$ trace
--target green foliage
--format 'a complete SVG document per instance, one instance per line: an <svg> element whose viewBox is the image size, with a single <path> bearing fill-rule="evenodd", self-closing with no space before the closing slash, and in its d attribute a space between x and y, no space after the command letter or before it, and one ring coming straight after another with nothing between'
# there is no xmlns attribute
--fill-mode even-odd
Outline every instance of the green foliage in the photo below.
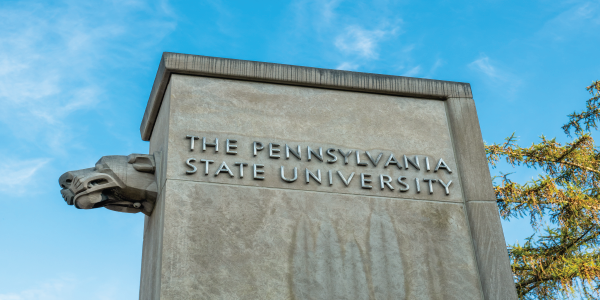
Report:
<svg viewBox="0 0 600 300"><path fill-rule="evenodd" d="M573 141L566 144L560 144L555 140L541 136L541 141L528 147L519 147L514 134L501 144L486 145L487 161L494 167L502 159L514 167L521 166L540 170L539 177L524 184L515 183L509 179L509 174L502 175L495 189L498 207L502 218L506 219L528 217L535 233L522 244L509 245L508 250L518 294L521 299L560 299L576 297L585 297L589 299L600 299L600 218L600 153L591 135L591 129L597 130L600 119L600 81L596 81L586 89L593 95L586 103L586 109L579 113L575 112L569 115L569 122L562 127L564 131Z"/></svg>

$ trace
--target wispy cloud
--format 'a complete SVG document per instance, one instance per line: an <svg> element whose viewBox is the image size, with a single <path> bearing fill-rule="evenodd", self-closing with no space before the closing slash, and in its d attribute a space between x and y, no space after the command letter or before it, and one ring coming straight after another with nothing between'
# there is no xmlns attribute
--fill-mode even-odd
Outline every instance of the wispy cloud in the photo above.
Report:
<svg viewBox="0 0 600 300"><path fill-rule="evenodd" d="M285 27L290 28L283 32L281 37L273 47L279 49L286 48L284 61L293 55L301 55L309 49L319 49L317 56L321 56L330 62L334 63L333 67L346 70L355 70L374 71L391 59L394 65L404 64L408 56L399 54L406 45L399 45L396 39L402 32L402 20L397 13L400 5L387 1L381 2L376 5L366 2L351 3L347 1L333 0L294 0L288 6L289 16L285 18ZM392 41L395 47L391 49Z"/></svg>
<svg viewBox="0 0 600 300"><path fill-rule="evenodd" d="M120 66L139 67L132 65L143 62L139 56L149 56L150 50L167 34L175 28L174 13L165 0L152 7L144 1L106 1L95 3L66 0L51 4L34 1L19 1L12 5L0 8L0 100L0 134L3 138L3 146L0 150L6 158L0 165L0 192L14 194L28 191L27 187L42 169L49 166L53 157L65 156L77 149L79 153L87 146L80 144L90 122L89 115L98 119L94 126L103 126L100 113L119 105L111 96L115 70ZM131 17L135 15L153 15L148 19Z"/></svg>
<svg viewBox="0 0 600 300"><path fill-rule="evenodd" d="M118 62L123 62L135 48L147 47L147 40L157 41L175 27L168 21L129 21L125 16L133 10L147 11L152 9L142 2L131 1L121 2L102 2L100 6L88 5L84 2L67 1L51 6L35 2L24 1L15 6L0 9L0 51L3 55L0 59L0 121L6 134L11 134L13 143L37 141L36 145L45 144L44 151L59 153L64 151L64 146L75 136L73 128L82 128L75 123L73 116L83 111L90 111L98 108L98 103L106 96L111 77L106 75L107 67ZM157 8L155 14L168 14L168 5L165 1ZM121 49L115 48L116 42L124 39L128 40L127 48ZM139 31L136 27L141 25L148 27ZM143 34L150 29L156 29L150 34Z"/></svg>
<svg viewBox="0 0 600 300"><path fill-rule="evenodd" d="M67 278L63 278L59 279L53 280L40 284L39 286L35 287L22 291L14 293L0 294L0 300L60 300L65 299L67 294L71 294L73 287L74 280Z"/></svg>
<svg viewBox="0 0 600 300"><path fill-rule="evenodd" d="M497 82L504 82L508 80L510 75L507 73L498 69L498 68L491 63L489 57L484 56L478 59L477 59L469 64L469 67L484 74L491 80Z"/></svg>
<svg viewBox="0 0 600 300"><path fill-rule="evenodd" d="M469 68L484 75L484 80L495 87L500 87L506 91L512 98L520 86L522 82L520 78L511 72L502 67L497 63L492 61L487 55L483 55L469 64L468 65Z"/></svg>
<svg viewBox="0 0 600 300"><path fill-rule="evenodd" d="M321 6L321 13L323 18L321 19L325 22L329 22L335 18L335 10L339 4L340 4L341 0L324 0L320 2Z"/></svg>
<svg viewBox="0 0 600 300"><path fill-rule="evenodd" d="M445 62L441 59L437 59L433 65L431 67L428 72L425 76L427 78L432 78L435 74L438 69L443 66Z"/></svg>
<svg viewBox="0 0 600 300"><path fill-rule="evenodd" d="M476 70L481 72L486 75L491 79L496 80L505 80L504 76L500 74L496 67L493 66L490 62L489 57L485 56L476 60L469 64L469 67Z"/></svg>
<svg viewBox="0 0 600 300"><path fill-rule="evenodd" d="M345 70L352 71L358 69L359 65L354 63L348 62L344 62L342 63L335 68L338 70Z"/></svg>
<svg viewBox="0 0 600 300"><path fill-rule="evenodd" d="M421 66L417 66L412 68L406 72L401 75L403 76L412 77L418 75L421 71Z"/></svg>
<svg viewBox="0 0 600 300"><path fill-rule="evenodd" d="M386 30L378 29L368 30L364 29L357 25L353 25L347 27L344 33L340 34L335 40L335 46L341 51L348 54L353 54L361 58L370 59L377 59L379 55L377 47L379 42L385 37L395 33L396 29Z"/></svg>
<svg viewBox="0 0 600 300"><path fill-rule="evenodd" d="M35 184L32 185L38 171L46 165L51 159L36 159L24 160L8 159L4 158L0 163L0 191L10 194L19 194L32 188L35 190Z"/></svg>
<svg viewBox="0 0 600 300"><path fill-rule="evenodd" d="M541 37L548 37L557 41L563 41L571 37L580 35L590 31L596 33L600 24L600 3L596 1L588 1L581 3L575 2L572 7L546 22L539 32Z"/></svg>

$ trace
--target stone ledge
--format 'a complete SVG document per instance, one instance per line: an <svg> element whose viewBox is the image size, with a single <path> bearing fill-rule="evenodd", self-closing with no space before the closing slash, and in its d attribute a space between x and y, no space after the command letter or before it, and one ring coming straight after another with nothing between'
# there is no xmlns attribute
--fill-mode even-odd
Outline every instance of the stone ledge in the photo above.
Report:
<svg viewBox="0 0 600 300"><path fill-rule="evenodd" d="M457 97L472 98L470 83L465 83L406 77L316 68L240 60L164 52L162 57L143 118L140 129L142 140L149 141L161 103L171 74L181 74L224 78L315 87L412 97L445 100L451 97Z"/></svg>

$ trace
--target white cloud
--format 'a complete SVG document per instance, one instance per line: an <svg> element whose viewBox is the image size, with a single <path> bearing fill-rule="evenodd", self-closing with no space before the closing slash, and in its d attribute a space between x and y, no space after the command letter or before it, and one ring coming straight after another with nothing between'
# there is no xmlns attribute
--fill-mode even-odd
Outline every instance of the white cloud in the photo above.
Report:
<svg viewBox="0 0 600 300"><path fill-rule="evenodd" d="M332 1L322 0L324 1L320 1L322 20L324 22L329 22L334 19L335 19L336 14L335 13L335 7L336 9L340 2L340 0L330 0Z"/></svg>
<svg viewBox="0 0 600 300"><path fill-rule="evenodd" d="M485 56L484 57L477 59L468 65L470 68L478 71L486 75L490 79L494 81L507 81L509 76L506 72L500 70L496 67L492 65L489 57Z"/></svg>
<svg viewBox="0 0 600 300"><path fill-rule="evenodd" d="M430 69L425 77L426 78L432 78L437 70L439 68L444 65L444 61L441 59L437 59L433 65Z"/></svg>
<svg viewBox="0 0 600 300"><path fill-rule="evenodd" d="M421 66L417 66L412 68L403 74L401 75L403 76L412 77L418 75L421 71Z"/></svg>
<svg viewBox="0 0 600 300"><path fill-rule="evenodd" d="M401 5L387 1L375 5L359 2L354 3L338 0L293 0L288 6L288 15L285 19L285 27L290 28L284 31L273 47L279 49L286 49L278 53L285 53L284 61L295 55L300 55L311 49L319 49L315 54L327 60L335 62L333 66L338 69L374 71L392 59L394 65L400 64L410 60L407 55L402 56L397 54L405 45L394 44L394 48L390 49L391 42L401 31L402 19L398 17L398 10Z"/></svg>
<svg viewBox="0 0 600 300"><path fill-rule="evenodd" d="M45 166L51 159L43 159L38 159L23 160L7 159L3 159L0 163L0 191L12 194L17 194L35 187L35 184L31 184L39 170Z"/></svg>
<svg viewBox="0 0 600 300"><path fill-rule="evenodd" d="M483 57L478 59L469 64L469 68L475 69L483 73L489 77L490 78L496 80L502 80L504 79L502 75L500 75L500 74L496 67L493 66L490 62L489 57L485 56Z"/></svg>
<svg viewBox="0 0 600 300"><path fill-rule="evenodd" d="M67 294L71 294L72 290L73 290L74 280L67 278L60 278L62 279L53 280L43 283L36 287L19 292L14 293L0 294L0 300L61 300L65 299Z"/></svg>
<svg viewBox="0 0 600 300"><path fill-rule="evenodd" d="M468 66L471 69L485 75L484 79L490 84L496 87L500 87L510 94L511 98L520 86L522 82L520 78L511 72L502 67L497 63L492 61L488 56L482 55L482 57L471 62Z"/></svg>
<svg viewBox="0 0 600 300"><path fill-rule="evenodd" d="M584 35L588 32L596 33L599 25L600 25L600 3L596 1L589 1L587 2L574 4L571 8L567 9L557 16L546 22L539 32L540 36L544 37L548 37L557 41L561 41L566 40L574 36Z"/></svg>
<svg viewBox="0 0 600 300"><path fill-rule="evenodd" d="M358 69L359 65L354 63L348 62L344 62L342 63L335 68L338 70L348 70L350 71Z"/></svg>
<svg viewBox="0 0 600 300"><path fill-rule="evenodd" d="M377 59L379 54L378 51L378 43L386 36L395 33L395 29L393 29L388 31L379 29L369 30L364 29L356 25L347 27L345 32L337 36L335 40L335 46L341 51L347 53L356 55L359 57L369 59Z"/></svg>
<svg viewBox="0 0 600 300"><path fill-rule="evenodd" d="M65 147L76 135L76 129L81 127L73 121L73 116L81 112L99 108L97 104L110 105L103 98L107 93L111 78L106 73L106 67L128 60L136 51L152 46L175 27L174 23L160 20L160 15L172 15L167 2L163 1L155 9L140 1L91 3L75 1L63 1L51 6L33 1L22 1L0 9L0 82L0 124L14 136L12 142L44 144L48 153L63 153ZM150 20L130 19L130 13L147 13L159 16ZM115 45L128 45L124 49Z"/></svg>

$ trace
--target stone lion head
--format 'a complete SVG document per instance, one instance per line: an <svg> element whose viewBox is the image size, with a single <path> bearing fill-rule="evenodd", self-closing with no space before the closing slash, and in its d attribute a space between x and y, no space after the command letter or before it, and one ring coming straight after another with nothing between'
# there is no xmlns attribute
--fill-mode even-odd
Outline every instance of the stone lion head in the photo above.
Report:
<svg viewBox="0 0 600 300"><path fill-rule="evenodd" d="M149 216L152 211L157 197L157 185L155 175L156 166L154 156L142 154L132 154L128 156L104 156L91 168L72 171L67 172L60 176L59 183L62 189L61 194L68 205L73 205L79 209L90 209L102 207L119 212L134 213L141 212Z"/></svg>

